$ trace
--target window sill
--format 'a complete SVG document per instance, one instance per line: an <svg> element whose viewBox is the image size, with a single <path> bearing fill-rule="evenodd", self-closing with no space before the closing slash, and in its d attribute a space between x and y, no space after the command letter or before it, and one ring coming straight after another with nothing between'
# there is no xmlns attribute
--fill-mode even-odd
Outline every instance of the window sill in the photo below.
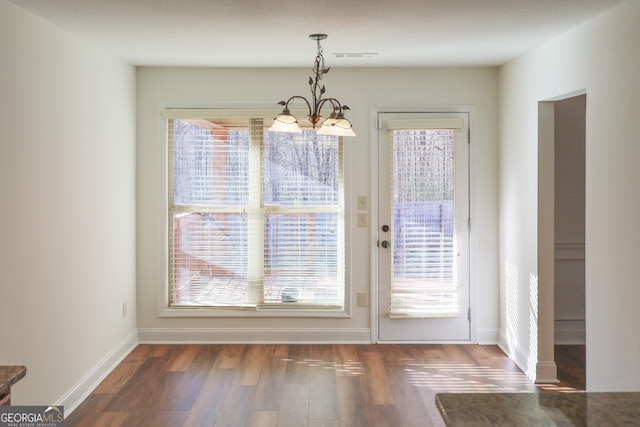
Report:
<svg viewBox="0 0 640 427"><path fill-rule="evenodd" d="M291 307L290 308L262 307L257 308L253 307L241 308L235 307L231 308L207 307L173 307L175 308L164 307L159 311L158 316L170 318L183 317L189 318L206 317L237 317L250 318L281 317L304 318L350 318L351 314L344 308L335 309L327 308Z"/></svg>

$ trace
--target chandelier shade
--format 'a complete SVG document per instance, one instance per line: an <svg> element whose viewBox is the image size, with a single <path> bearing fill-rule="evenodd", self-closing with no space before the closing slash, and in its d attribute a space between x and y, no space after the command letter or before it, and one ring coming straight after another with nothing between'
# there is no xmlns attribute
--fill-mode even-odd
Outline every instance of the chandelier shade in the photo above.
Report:
<svg viewBox="0 0 640 427"><path fill-rule="evenodd" d="M353 131L351 123L346 119L342 113L339 113L336 118L329 118L325 120L320 128L317 133L323 135L350 136L356 136L355 132Z"/></svg>
<svg viewBox="0 0 640 427"><path fill-rule="evenodd" d="M317 42L317 55L314 64L313 69L315 76L309 78L309 84L312 96L311 102L302 96L296 95L291 97L286 101L280 101L278 104L284 107L283 111L274 119L274 123L269 129L270 131L289 132L301 132L296 117L289 111L289 104L296 100L304 101L308 109L308 118L314 130L319 123L321 126L317 134L340 136L355 136L355 133L349 120L345 118L344 111L351 109L346 105L342 105L336 98L323 98L326 91L325 86L320 84L322 77L329 72L330 68L325 67L323 53L320 41L327 38L327 34L311 34L309 37ZM329 117L324 120L321 115L321 111L326 105L330 110Z"/></svg>
<svg viewBox="0 0 640 427"><path fill-rule="evenodd" d="M274 123L272 125L269 129L270 131L289 132L302 132L302 131L298 124L296 117L290 113L289 109L286 109L274 119Z"/></svg>

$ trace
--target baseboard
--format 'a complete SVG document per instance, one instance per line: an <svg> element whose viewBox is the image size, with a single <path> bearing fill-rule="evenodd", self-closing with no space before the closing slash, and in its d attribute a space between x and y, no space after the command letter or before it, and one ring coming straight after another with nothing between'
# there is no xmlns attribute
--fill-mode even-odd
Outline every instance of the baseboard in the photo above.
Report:
<svg viewBox="0 0 640 427"><path fill-rule="evenodd" d="M64 406L65 417L73 412L107 376L138 344L138 331L133 331L111 351L70 390L56 402L57 406Z"/></svg>
<svg viewBox="0 0 640 427"><path fill-rule="evenodd" d="M139 328L138 333L139 343L243 343L247 344L294 343L337 343L370 344L372 338L370 329L255 329L202 329L196 328L190 329L170 328Z"/></svg>
<svg viewBox="0 0 640 427"><path fill-rule="evenodd" d="M536 366L536 375L535 382L539 384L549 384L558 383L559 381L557 377L557 365L554 360L550 362L538 362Z"/></svg>
<svg viewBox="0 0 640 427"><path fill-rule="evenodd" d="M527 377L536 383L557 383L557 366L555 361L539 362L535 360L535 365L527 353L520 347L516 345L512 346L509 345L504 334L500 333L500 340L498 345L513 362L524 372Z"/></svg>
<svg viewBox="0 0 640 427"><path fill-rule="evenodd" d="M525 353L521 347L517 345L513 345L509 344L502 330L499 335L499 341L498 345L502 350L525 374L529 378L534 382L536 379L536 366L530 366L528 353Z"/></svg>
<svg viewBox="0 0 640 427"><path fill-rule="evenodd" d="M499 343L499 329L480 329L477 331L476 342L480 345L495 345Z"/></svg>

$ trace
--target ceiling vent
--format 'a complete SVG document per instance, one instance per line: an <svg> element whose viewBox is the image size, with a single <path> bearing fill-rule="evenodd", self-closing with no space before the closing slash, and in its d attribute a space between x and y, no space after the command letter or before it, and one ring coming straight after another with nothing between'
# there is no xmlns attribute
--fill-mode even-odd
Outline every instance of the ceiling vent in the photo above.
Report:
<svg viewBox="0 0 640 427"><path fill-rule="evenodd" d="M379 53L333 53L333 55L337 58L372 58L376 57Z"/></svg>

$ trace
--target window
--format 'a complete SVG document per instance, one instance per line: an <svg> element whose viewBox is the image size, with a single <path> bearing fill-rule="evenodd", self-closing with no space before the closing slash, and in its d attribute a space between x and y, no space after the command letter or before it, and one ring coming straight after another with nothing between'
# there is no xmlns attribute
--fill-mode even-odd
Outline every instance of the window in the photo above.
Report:
<svg viewBox="0 0 640 427"><path fill-rule="evenodd" d="M344 212L342 177L342 147L338 137L318 135L310 129L297 134L267 131L275 114L261 114L223 110L166 110L168 144L168 175L169 307L206 307L254 309L281 308L309 308L342 309L344 304Z"/></svg>

